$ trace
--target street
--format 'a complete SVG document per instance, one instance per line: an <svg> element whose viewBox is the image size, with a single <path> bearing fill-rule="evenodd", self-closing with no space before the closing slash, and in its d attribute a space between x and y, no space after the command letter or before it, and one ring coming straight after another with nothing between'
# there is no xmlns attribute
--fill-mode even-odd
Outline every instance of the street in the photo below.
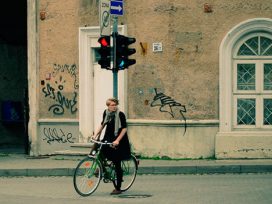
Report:
<svg viewBox="0 0 272 204"><path fill-rule="evenodd" d="M93 203L91 204L104 203L127 203L186 204L264 204L268 204L272 203L272 174L213 174L209 175L138 175L134 184L129 191L117 196L111 196L109 193L114 189L111 183L105 184L102 182L95 193L88 197L82 197L77 194L73 188L72 177L0 177L0 204L7 204L31 203L36 204L68 204L73 203L82 204Z"/></svg>

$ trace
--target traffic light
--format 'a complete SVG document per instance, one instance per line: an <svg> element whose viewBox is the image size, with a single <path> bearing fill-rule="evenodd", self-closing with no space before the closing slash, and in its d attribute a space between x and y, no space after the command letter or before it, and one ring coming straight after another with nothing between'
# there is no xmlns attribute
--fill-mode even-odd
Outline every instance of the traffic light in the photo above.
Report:
<svg viewBox="0 0 272 204"><path fill-rule="evenodd" d="M119 71L120 70L127 68L131 65L135 64L137 60L133 59L129 59L128 57L133 54L136 53L136 49L127 47L130 46L128 45L135 43L137 39L128 37L121 35L117 35L116 38L116 67Z"/></svg>
<svg viewBox="0 0 272 204"><path fill-rule="evenodd" d="M101 65L101 68L108 69L112 68L111 67L111 51L110 40L110 36L103 36L99 38L98 41L100 44L101 45L98 51L98 52L100 55L100 59L98 60L98 64Z"/></svg>

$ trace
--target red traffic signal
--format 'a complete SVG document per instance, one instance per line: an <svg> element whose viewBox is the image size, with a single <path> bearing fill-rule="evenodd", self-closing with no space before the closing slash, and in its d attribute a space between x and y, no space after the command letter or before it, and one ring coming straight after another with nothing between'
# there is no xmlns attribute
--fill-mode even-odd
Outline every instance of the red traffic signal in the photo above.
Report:
<svg viewBox="0 0 272 204"><path fill-rule="evenodd" d="M105 47L109 47L110 45L110 39L108 39L108 35L107 37L103 37L99 38L98 42L102 45L101 46Z"/></svg>
<svg viewBox="0 0 272 204"><path fill-rule="evenodd" d="M101 68L108 69L112 68L111 67L111 51L110 40L110 36L103 36L99 38L98 41L100 45L100 49L99 47L98 52L100 55L100 59L98 60L98 64L101 65Z"/></svg>

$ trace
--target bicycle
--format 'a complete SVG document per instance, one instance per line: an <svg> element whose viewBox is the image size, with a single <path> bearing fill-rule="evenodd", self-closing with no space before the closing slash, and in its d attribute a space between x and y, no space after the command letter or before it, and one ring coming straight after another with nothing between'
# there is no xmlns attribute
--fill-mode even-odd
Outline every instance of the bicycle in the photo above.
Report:
<svg viewBox="0 0 272 204"><path fill-rule="evenodd" d="M104 142L99 141L91 139L91 141L99 145L96 151L87 157L80 161L75 169L74 173L73 180L74 187L77 193L82 196L88 196L95 192L99 185L101 180L103 179L103 182L106 183L112 182L116 189L117 183L115 168L113 162L103 157L101 150L104 145L112 145L112 143ZM138 161L132 153L130 158L121 162L123 173L122 187L121 190L123 192L127 190L131 187L135 180L137 174L138 168Z"/></svg>

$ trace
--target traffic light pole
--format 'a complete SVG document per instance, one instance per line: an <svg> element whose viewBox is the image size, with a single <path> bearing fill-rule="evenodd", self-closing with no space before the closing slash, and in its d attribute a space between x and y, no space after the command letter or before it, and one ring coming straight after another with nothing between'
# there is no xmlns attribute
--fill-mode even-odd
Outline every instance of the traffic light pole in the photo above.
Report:
<svg viewBox="0 0 272 204"><path fill-rule="evenodd" d="M113 74L113 97L117 99L118 99L118 69L116 61L116 37L118 33L118 18L117 16L113 16L113 37L112 35L113 39L113 70L112 68Z"/></svg>

